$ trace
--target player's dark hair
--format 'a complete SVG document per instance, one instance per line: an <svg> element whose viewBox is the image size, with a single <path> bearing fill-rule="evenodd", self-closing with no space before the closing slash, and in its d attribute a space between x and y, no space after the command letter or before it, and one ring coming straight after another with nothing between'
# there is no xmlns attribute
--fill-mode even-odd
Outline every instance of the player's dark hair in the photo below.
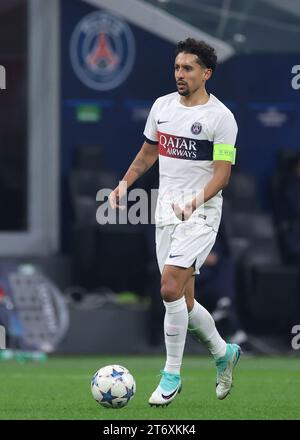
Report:
<svg viewBox="0 0 300 440"><path fill-rule="evenodd" d="M213 72L216 68L217 64L217 56L214 48L209 45L204 41L198 41L192 38L187 38L186 40L178 42L176 52L176 57L180 53L185 53L192 54L196 55L198 59L197 62L203 67L210 68Z"/></svg>

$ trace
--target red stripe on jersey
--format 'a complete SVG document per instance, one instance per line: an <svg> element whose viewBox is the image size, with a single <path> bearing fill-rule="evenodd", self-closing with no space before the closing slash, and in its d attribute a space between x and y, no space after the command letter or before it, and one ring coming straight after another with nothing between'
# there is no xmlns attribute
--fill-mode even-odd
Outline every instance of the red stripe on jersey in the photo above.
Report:
<svg viewBox="0 0 300 440"><path fill-rule="evenodd" d="M185 137L176 136L165 133L158 132L158 136L159 154L163 156L175 158L179 159L192 160L213 160L213 142L206 140L193 139Z"/></svg>

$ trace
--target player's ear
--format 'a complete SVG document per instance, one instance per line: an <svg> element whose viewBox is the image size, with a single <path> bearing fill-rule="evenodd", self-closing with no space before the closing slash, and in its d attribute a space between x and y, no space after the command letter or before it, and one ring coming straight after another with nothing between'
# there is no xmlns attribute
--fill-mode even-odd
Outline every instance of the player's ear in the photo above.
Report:
<svg viewBox="0 0 300 440"><path fill-rule="evenodd" d="M204 73L204 79L207 81L212 75L212 70L211 68L207 68Z"/></svg>

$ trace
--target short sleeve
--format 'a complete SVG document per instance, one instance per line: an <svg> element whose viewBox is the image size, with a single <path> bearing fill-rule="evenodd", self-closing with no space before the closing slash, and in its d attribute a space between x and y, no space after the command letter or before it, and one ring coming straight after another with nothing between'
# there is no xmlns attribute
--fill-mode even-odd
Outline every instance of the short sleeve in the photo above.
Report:
<svg viewBox="0 0 300 440"><path fill-rule="evenodd" d="M213 159L216 160L221 160L230 161L233 165L235 162L236 150L235 145L238 129L237 124L233 115L231 112L227 112L220 120L216 127L214 137L214 142Z"/></svg>
<svg viewBox="0 0 300 440"><path fill-rule="evenodd" d="M214 138L214 144L226 144L230 145L234 147L235 145L238 129L237 124L233 115L231 112L227 112L221 119L216 128Z"/></svg>
<svg viewBox="0 0 300 440"><path fill-rule="evenodd" d="M152 106L152 107L148 116L144 131L144 135L147 142L151 144L157 144L158 142L157 129L157 120L156 116L157 110L157 99Z"/></svg>

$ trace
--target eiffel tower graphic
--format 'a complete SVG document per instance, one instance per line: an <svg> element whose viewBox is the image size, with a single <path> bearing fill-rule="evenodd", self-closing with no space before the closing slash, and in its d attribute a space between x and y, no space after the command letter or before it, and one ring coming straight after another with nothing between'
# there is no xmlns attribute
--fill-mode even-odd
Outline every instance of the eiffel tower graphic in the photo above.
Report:
<svg viewBox="0 0 300 440"><path fill-rule="evenodd" d="M87 57L87 63L91 68L95 68L99 66L108 67L112 70L118 63L118 58L113 52L108 41L105 33L101 32L99 36L96 44L91 53Z"/></svg>

